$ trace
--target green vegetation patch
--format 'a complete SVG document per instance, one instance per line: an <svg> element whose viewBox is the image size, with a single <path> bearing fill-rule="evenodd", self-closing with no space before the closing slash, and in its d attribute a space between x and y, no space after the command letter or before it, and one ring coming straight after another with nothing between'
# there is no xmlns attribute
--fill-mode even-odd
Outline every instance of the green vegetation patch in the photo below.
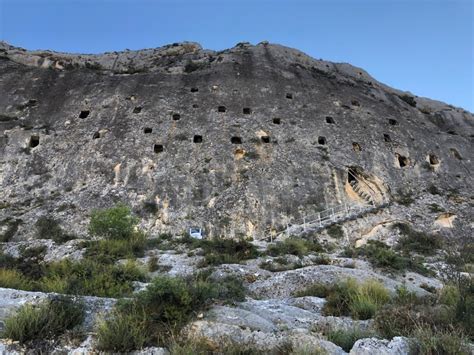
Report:
<svg viewBox="0 0 474 355"><path fill-rule="evenodd" d="M248 241L243 239L236 240L234 239L229 239L217 238L206 240L207 239L202 240L194 239L190 237L183 237L179 242L186 244L190 249L202 248L205 257L199 265L201 267L224 264L235 264L240 263L244 260L251 259L258 257L259 253L254 245Z"/></svg>
<svg viewBox="0 0 474 355"><path fill-rule="evenodd" d="M151 345L165 345L170 344L171 340L176 333L199 312L211 304L214 300L229 301L242 301L245 295L242 283L234 278L227 278L216 282L202 274L190 279L161 276L154 279L147 289L135 295L133 299L120 302L116 307L111 317L102 320L98 323L97 332L98 342L97 346L99 350L125 352Z"/></svg>
<svg viewBox="0 0 474 355"><path fill-rule="evenodd" d="M433 255L438 249L442 248L443 245L441 236L436 234L430 234L423 232L414 230L411 226L405 223L396 223L392 227L398 229L403 236L398 243L398 248L403 251L408 252L416 252L425 255Z"/></svg>
<svg viewBox="0 0 474 355"><path fill-rule="evenodd" d="M433 273L422 264L422 259L417 257L413 257L408 254L402 255L384 243L379 241L370 240L365 246L355 249L347 249L344 251L344 255L350 257L359 257L364 255L372 265L392 272L401 272L406 270L410 270L425 275L430 275Z"/></svg>
<svg viewBox="0 0 474 355"><path fill-rule="evenodd" d="M362 283L358 283L353 279L348 279L333 285L314 284L296 294L297 297L309 296L322 297L326 298L326 302L323 308L324 315L341 316L351 316L356 319L371 319L379 309L390 300L389 293L380 282L373 280L367 280Z"/></svg>
<svg viewBox="0 0 474 355"><path fill-rule="evenodd" d="M312 239L306 239L295 237L289 237L283 241L272 244L267 248L267 253L272 256L281 256L290 254L295 255L301 257L313 252L317 252L318 253L324 251L324 249L316 240Z"/></svg>
<svg viewBox="0 0 474 355"><path fill-rule="evenodd" d="M35 224L35 237L38 239L52 239L55 243L61 244L67 241L75 238L74 236L67 233L62 229L57 220L50 217L40 217Z"/></svg>
<svg viewBox="0 0 474 355"><path fill-rule="evenodd" d="M55 339L69 330L81 325L84 319L84 312L83 305L64 297L59 297L46 301L38 305L32 305L28 304L23 306L11 317L5 320L5 326L2 337L18 341L22 344L32 341L42 341L51 339Z"/></svg>

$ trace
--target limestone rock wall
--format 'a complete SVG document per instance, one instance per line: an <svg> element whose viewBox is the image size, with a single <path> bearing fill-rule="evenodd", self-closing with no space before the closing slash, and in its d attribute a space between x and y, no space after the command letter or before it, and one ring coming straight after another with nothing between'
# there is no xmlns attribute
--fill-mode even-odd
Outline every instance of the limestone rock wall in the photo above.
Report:
<svg viewBox="0 0 474 355"><path fill-rule="evenodd" d="M243 43L222 52L208 51L193 43L176 44L156 49L96 55L77 55L40 51L31 52L0 43L0 234L10 231L16 239L31 239L34 222L41 216L48 215L58 219L65 228L79 235L85 234L90 209L108 207L119 201L127 203L141 216L143 227L152 233L169 232L181 233L191 226L201 226L211 236L264 238L269 231L281 229L288 221L342 203L364 203L350 197L347 186L349 168L364 172L389 201L404 193L416 195L435 188L449 206L449 212L458 216L455 226L463 233L468 233L472 199L472 160L473 115L461 109L394 90L378 82L362 70L348 65L315 60L296 50L263 42L255 46Z"/></svg>

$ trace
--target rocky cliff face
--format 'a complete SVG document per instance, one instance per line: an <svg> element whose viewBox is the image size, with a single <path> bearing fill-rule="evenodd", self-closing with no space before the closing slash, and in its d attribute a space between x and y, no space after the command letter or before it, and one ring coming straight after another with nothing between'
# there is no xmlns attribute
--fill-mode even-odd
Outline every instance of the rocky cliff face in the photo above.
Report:
<svg viewBox="0 0 474 355"><path fill-rule="evenodd" d="M362 70L347 64L337 64L311 58L296 50L263 42L255 46L244 43L220 52L205 50L195 43L182 43L149 50L117 52L98 55L78 55L41 51L27 51L2 43L0 49L0 233L7 239L32 239L32 226L41 215L58 219L62 226L78 235L85 235L90 209L108 207L119 201L129 204L142 218L142 227L152 233L166 232L180 233L191 226L202 226L208 236L263 238L306 215L341 204L362 205L368 202L384 206L381 217L371 225L353 220L346 225L352 239L368 238L390 221L405 219L426 229L448 231L455 227L455 235L467 235L472 232L469 217L472 212L472 167L474 124L473 115L459 108L394 90L378 82ZM439 207L438 212L428 208L435 204Z"/></svg>

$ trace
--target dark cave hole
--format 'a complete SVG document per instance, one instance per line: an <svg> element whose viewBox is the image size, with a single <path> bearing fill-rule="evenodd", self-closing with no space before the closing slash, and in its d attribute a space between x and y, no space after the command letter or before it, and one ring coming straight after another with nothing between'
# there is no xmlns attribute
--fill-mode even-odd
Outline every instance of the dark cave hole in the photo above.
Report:
<svg viewBox="0 0 474 355"><path fill-rule="evenodd" d="M242 144L242 140L241 137L233 136L235 137L231 137L231 143L234 144Z"/></svg>
<svg viewBox="0 0 474 355"><path fill-rule="evenodd" d="M100 138L100 134L98 131L94 133L92 138L95 139L96 139Z"/></svg>
<svg viewBox="0 0 474 355"><path fill-rule="evenodd" d="M83 119L88 117L90 113L90 111L88 110L82 110L79 115L79 118Z"/></svg>
<svg viewBox="0 0 474 355"><path fill-rule="evenodd" d="M243 114L251 114L251 109L249 108L243 108Z"/></svg>
<svg viewBox="0 0 474 355"><path fill-rule="evenodd" d="M319 137L318 138L318 144L322 145L326 145L327 142L325 137L321 136Z"/></svg>
<svg viewBox="0 0 474 355"><path fill-rule="evenodd" d="M268 136L262 136L261 139L262 142L265 143L270 143L270 137Z"/></svg>
<svg viewBox="0 0 474 355"><path fill-rule="evenodd" d="M386 142L391 142L391 138L389 134L383 134L384 140Z"/></svg>
<svg viewBox="0 0 474 355"><path fill-rule="evenodd" d="M293 94L291 93L286 93L286 98L289 99L293 99Z"/></svg>
<svg viewBox="0 0 474 355"><path fill-rule="evenodd" d="M393 119L389 119L388 121L389 125L390 125L394 126L398 124L397 120Z"/></svg>
<svg viewBox="0 0 474 355"><path fill-rule="evenodd" d="M224 106L218 106L218 112L226 112L226 107Z"/></svg>
<svg viewBox="0 0 474 355"><path fill-rule="evenodd" d="M154 144L154 152L156 153L160 153L164 151L164 149L163 145L159 144Z"/></svg>
<svg viewBox="0 0 474 355"><path fill-rule="evenodd" d="M397 154L397 157L398 163L401 168L405 167L409 165L409 159L407 157Z"/></svg>
<svg viewBox="0 0 474 355"><path fill-rule="evenodd" d="M194 135L193 140L194 143L202 143L203 139L201 135Z"/></svg>
<svg viewBox="0 0 474 355"><path fill-rule="evenodd" d="M30 137L29 146L32 148L36 147L37 146L38 146L40 141L39 136L32 136Z"/></svg>
<svg viewBox="0 0 474 355"><path fill-rule="evenodd" d="M196 87L192 87L190 91L193 93L197 92L200 90Z"/></svg>
<svg viewBox="0 0 474 355"><path fill-rule="evenodd" d="M281 124L281 119L279 118L273 118L273 124Z"/></svg>
<svg viewBox="0 0 474 355"><path fill-rule="evenodd" d="M429 161L430 165L438 165L440 162L437 156L433 154L429 154Z"/></svg>
<svg viewBox="0 0 474 355"><path fill-rule="evenodd" d="M181 116L181 115L176 113L172 115L172 119L175 121L176 121L180 120Z"/></svg>
<svg viewBox="0 0 474 355"><path fill-rule="evenodd" d="M326 123L331 124L335 124L335 122L333 118L334 117L328 116L326 116Z"/></svg>
<svg viewBox="0 0 474 355"><path fill-rule="evenodd" d="M140 106L138 106L134 108L133 113L137 114L141 112L142 111L142 107Z"/></svg>
<svg viewBox="0 0 474 355"><path fill-rule="evenodd" d="M145 127L143 130L145 134L149 134L152 133L152 128L148 127Z"/></svg>

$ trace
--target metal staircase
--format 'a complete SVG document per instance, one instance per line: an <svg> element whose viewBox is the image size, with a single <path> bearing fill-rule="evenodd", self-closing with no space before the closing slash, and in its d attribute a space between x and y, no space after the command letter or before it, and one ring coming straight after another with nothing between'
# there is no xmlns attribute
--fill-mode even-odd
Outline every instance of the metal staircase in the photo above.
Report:
<svg viewBox="0 0 474 355"><path fill-rule="evenodd" d="M271 240L285 238L291 236L300 236L310 232L313 232L324 229L334 224L339 223L358 218L367 213L388 206L388 203L382 203L377 205L374 197L375 191L366 183L358 179L349 169L348 173L351 178L349 182L353 190L364 202L363 204L341 204L311 215L305 216L301 219L287 224L285 229L272 236Z"/></svg>

